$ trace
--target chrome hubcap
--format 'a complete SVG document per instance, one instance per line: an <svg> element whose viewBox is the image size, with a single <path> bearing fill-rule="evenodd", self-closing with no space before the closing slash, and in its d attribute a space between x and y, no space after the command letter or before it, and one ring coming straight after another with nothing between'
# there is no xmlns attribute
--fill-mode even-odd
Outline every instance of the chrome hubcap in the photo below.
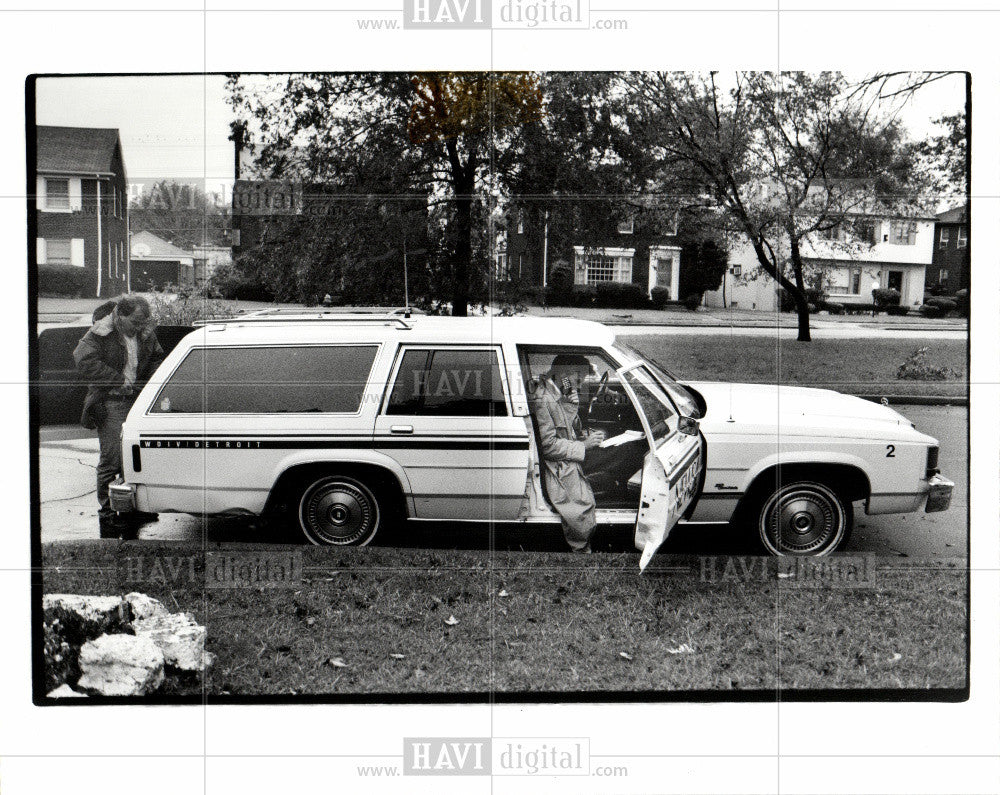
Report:
<svg viewBox="0 0 1000 795"><path fill-rule="evenodd" d="M835 548L843 534L845 519L841 508L835 496L827 493L823 487L799 486L780 491L769 500L762 513L762 538L769 549L777 554L792 555L808 555L825 554Z"/></svg>
<svg viewBox="0 0 1000 795"><path fill-rule="evenodd" d="M357 543L372 531L378 520L378 511L372 495L361 485L347 480L338 479L322 481L314 485L304 494L300 508L300 516L304 526L318 542L336 545L347 545Z"/></svg>

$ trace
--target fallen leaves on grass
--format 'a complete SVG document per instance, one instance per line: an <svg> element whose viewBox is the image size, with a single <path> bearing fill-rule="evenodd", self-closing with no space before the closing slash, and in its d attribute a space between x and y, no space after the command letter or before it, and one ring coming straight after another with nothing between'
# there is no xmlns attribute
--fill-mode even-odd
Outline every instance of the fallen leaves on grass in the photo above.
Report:
<svg viewBox="0 0 1000 795"><path fill-rule="evenodd" d="M449 626L454 626L458 624L459 620L454 615L450 615L447 619L444 620L444 623Z"/></svg>
<svg viewBox="0 0 1000 795"><path fill-rule="evenodd" d="M627 652L623 651L619 652L620 657L628 661L632 661L633 660L633 656Z"/></svg>
<svg viewBox="0 0 1000 795"><path fill-rule="evenodd" d="M498 597L504 598L510 596L510 595L505 589L501 589L498 594Z"/></svg>
<svg viewBox="0 0 1000 795"><path fill-rule="evenodd" d="M675 654L696 653L693 647L686 643L682 643L680 646L673 648L667 648L665 651L669 654Z"/></svg>
<svg viewBox="0 0 1000 795"><path fill-rule="evenodd" d="M405 655L400 653L392 653L388 656L393 659L397 660L401 660L405 659Z"/></svg>
<svg viewBox="0 0 1000 795"><path fill-rule="evenodd" d="M349 664L344 661L342 657L334 657L329 659L325 662L332 667L340 668L344 668L349 667Z"/></svg>

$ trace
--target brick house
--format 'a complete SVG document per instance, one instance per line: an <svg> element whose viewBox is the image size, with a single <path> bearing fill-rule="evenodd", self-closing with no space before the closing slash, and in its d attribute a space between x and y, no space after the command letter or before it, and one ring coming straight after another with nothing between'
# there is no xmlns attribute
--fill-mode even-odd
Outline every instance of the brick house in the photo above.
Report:
<svg viewBox="0 0 1000 795"><path fill-rule="evenodd" d="M666 287L672 300L678 300L681 247L678 243L676 214L666 221L661 218L651 223L641 212L623 217L601 230L589 224L513 207L507 214L504 227L499 234L494 255L495 278L500 281L513 281L536 286L547 284L555 263L562 260L572 264L575 285L595 285L608 282L637 284L649 295L655 287Z"/></svg>
<svg viewBox="0 0 1000 795"><path fill-rule="evenodd" d="M84 294L101 297L118 295L129 290L129 255L127 193L127 180L119 132L113 129L38 126L36 130L36 264L38 268L63 269L82 268L86 276Z"/></svg>
<svg viewBox="0 0 1000 795"><path fill-rule="evenodd" d="M969 289L969 229L967 207L963 205L943 212L936 216L934 228L934 244L932 260L926 271L926 286L929 291L945 294L953 294L961 289Z"/></svg>

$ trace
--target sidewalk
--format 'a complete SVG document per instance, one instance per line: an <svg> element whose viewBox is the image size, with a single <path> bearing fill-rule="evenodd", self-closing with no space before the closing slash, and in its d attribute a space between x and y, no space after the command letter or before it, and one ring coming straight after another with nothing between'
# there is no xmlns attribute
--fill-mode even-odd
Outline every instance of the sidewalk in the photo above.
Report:
<svg viewBox="0 0 1000 795"><path fill-rule="evenodd" d="M610 309L528 306L524 315L539 317L569 317L616 326L723 328L797 329L797 316L793 313L788 313L700 307L696 312L679 307L661 309ZM876 329L888 331L931 332L947 331L967 333L968 322L967 318L925 318L919 315L897 316L880 315L874 318L866 315L831 315L825 314L811 315L811 328L817 330L828 328L841 330L837 336L850 336L849 329ZM38 299L38 324L88 323L92 310L108 299L43 297ZM234 313L239 310L250 311L272 308L307 308L301 304L275 304L247 301L227 301ZM365 306L328 307L326 311L361 312L378 312L381 307Z"/></svg>

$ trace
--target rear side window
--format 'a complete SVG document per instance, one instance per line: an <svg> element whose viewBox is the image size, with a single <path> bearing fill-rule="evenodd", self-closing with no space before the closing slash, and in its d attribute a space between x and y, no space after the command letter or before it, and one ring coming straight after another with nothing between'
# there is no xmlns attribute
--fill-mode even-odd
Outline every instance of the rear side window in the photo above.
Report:
<svg viewBox="0 0 1000 795"><path fill-rule="evenodd" d="M409 350L405 352L390 397L386 413L390 415L468 416L507 416L507 411L496 351L490 350L447 349L443 350Z"/></svg>
<svg viewBox="0 0 1000 795"><path fill-rule="evenodd" d="M378 346L290 346L192 349L158 394L151 409L152 413L252 413L259 414L315 412L332 413L352 413L358 411Z"/></svg>

